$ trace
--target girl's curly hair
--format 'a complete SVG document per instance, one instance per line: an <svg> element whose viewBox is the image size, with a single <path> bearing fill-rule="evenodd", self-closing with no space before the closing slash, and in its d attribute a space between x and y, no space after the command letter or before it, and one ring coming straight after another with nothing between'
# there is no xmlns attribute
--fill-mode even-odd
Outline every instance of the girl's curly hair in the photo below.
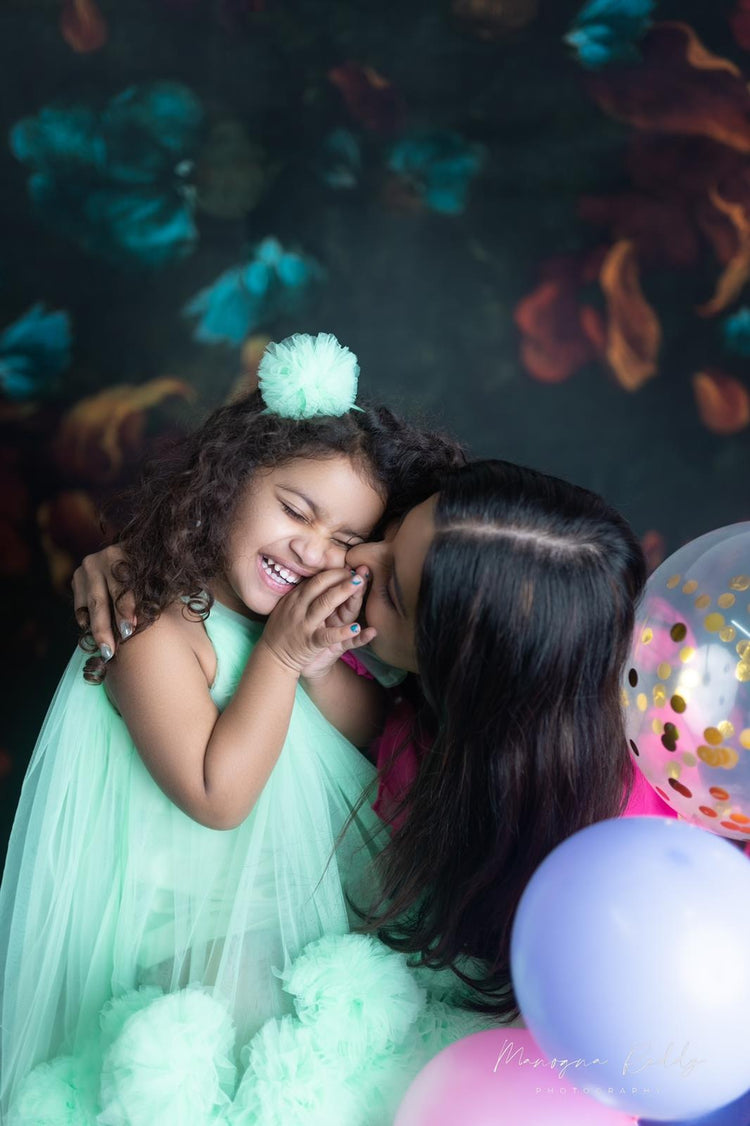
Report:
<svg viewBox="0 0 750 1126"><path fill-rule="evenodd" d="M126 556L115 568L116 581L134 594L139 632L153 622L166 607L183 597L192 611L205 618L213 601L206 586L226 566L225 549L234 512L244 488L259 468L271 469L297 458L348 457L383 497L387 509L380 528L438 490L445 474L465 463L464 450L442 433L416 428L383 406L350 411L339 417L321 417L296 421L267 412L260 392L217 409L199 428L147 468L140 486L126 497L130 517L116 539ZM104 679L106 665L99 656L87 661L85 679L97 683ZM97 646L89 630L80 638L81 647L94 654Z"/></svg>

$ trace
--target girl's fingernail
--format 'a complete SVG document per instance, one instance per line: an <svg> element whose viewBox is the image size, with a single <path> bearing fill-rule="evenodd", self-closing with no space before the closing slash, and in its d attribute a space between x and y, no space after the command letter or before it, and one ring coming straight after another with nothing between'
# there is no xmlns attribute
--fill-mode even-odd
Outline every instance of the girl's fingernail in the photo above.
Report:
<svg viewBox="0 0 750 1126"><path fill-rule="evenodd" d="M355 624L351 625L350 629L352 633L358 633L360 629L359 625L355 623Z"/></svg>
<svg viewBox="0 0 750 1126"><path fill-rule="evenodd" d="M111 660L113 656L113 652L110 646L106 644L100 645L100 653L105 662L107 662Z"/></svg>
<svg viewBox="0 0 750 1126"><path fill-rule="evenodd" d="M122 639L126 640L133 635L134 629L133 624L127 621L122 621L119 626L119 629Z"/></svg>
<svg viewBox="0 0 750 1126"><path fill-rule="evenodd" d="M358 577L354 577L352 580L352 584L355 585L361 585L362 581L362 579Z"/></svg>

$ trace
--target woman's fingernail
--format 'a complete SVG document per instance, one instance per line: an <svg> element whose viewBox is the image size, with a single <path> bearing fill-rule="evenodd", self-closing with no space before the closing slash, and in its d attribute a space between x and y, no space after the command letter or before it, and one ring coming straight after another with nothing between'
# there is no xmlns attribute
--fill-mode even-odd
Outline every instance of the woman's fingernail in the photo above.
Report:
<svg viewBox="0 0 750 1126"><path fill-rule="evenodd" d="M134 631L134 625L128 621L124 621L119 624L119 629L122 639L126 640L131 637Z"/></svg>
<svg viewBox="0 0 750 1126"><path fill-rule="evenodd" d="M362 579L358 577L354 577L352 580L352 584L355 585L361 585L362 581Z"/></svg>
<svg viewBox="0 0 750 1126"><path fill-rule="evenodd" d="M106 644L102 644L100 647L100 653L105 662L107 662L111 660L113 656L113 652L110 646Z"/></svg>
<svg viewBox="0 0 750 1126"><path fill-rule="evenodd" d="M359 625L355 623L355 624L351 625L350 629L352 633L358 633L360 629Z"/></svg>

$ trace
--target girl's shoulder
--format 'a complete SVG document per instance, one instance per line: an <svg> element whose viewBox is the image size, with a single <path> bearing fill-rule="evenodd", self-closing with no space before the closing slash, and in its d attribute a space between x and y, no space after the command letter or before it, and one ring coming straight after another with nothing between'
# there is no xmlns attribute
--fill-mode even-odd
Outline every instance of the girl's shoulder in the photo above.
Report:
<svg viewBox="0 0 750 1126"><path fill-rule="evenodd" d="M142 661L147 654L158 653L159 658L167 668L170 660L180 652L191 651L204 675L208 686L212 684L216 675L216 655L201 618L190 611L184 602L177 601L164 609L154 623L119 646L116 659L108 673L108 681L111 676L116 680L128 675L128 671Z"/></svg>

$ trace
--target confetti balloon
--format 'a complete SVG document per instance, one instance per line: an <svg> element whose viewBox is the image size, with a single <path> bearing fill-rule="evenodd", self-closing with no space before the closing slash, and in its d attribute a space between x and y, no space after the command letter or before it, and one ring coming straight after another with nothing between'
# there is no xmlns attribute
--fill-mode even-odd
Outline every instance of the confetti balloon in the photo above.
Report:
<svg viewBox="0 0 750 1126"><path fill-rule="evenodd" d="M629 744L636 765L656 791L683 818L720 835L750 842L750 522L715 530L687 544L663 563L649 579L638 618L623 688Z"/></svg>

